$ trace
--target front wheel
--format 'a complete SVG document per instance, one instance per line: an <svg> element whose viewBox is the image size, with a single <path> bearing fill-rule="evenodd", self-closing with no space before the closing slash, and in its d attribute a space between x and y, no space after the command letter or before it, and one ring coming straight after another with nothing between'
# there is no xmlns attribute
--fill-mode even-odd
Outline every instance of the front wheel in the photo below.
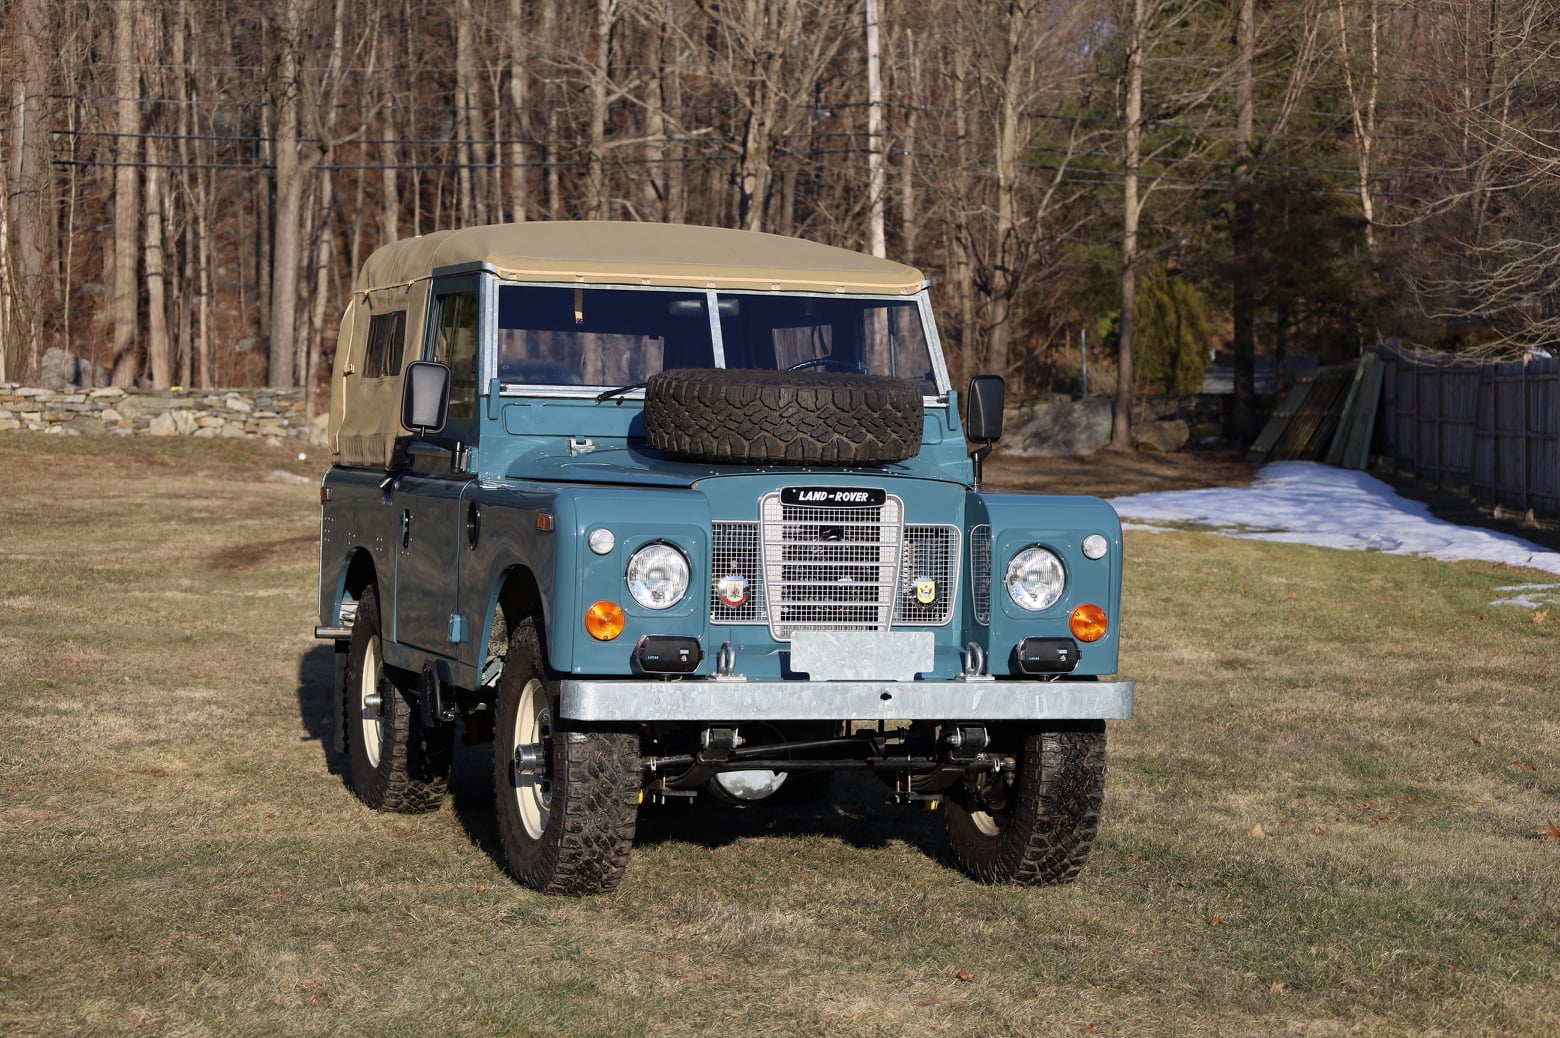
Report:
<svg viewBox="0 0 1560 1038"><path fill-rule="evenodd" d="M953 857L968 874L984 882L1023 885L1063 884L1075 878L1086 863L1097 831L1104 793L1106 736L1103 721L1081 722L1058 730L1018 732L1013 769L970 777L950 788L945 818Z"/></svg>
<svg viewBox="0 0 1560 1038"><path fill-rule="evenodd" d="M494 751L495 806L501 842L510 872L524 884L547 894L586 895L614 890L626 869L636 826L641 771L638 736L632 732L577 730L558 716L557 684L548 674L535 620L525 620L513 632L498 689Z"/></svg>

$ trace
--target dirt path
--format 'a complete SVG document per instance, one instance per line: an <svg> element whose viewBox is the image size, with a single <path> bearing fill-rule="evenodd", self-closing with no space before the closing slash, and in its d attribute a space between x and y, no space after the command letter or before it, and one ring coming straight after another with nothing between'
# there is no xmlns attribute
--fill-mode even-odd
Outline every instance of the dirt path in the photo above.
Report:
<svg viewBox="0 0 1560 1038"><path fill-rule="evenodd" d="M999 447L986 464L985 480L992 489L1047 493L1086 494L1107 498L1154 491L1184 490L1210 486L1242 486L1250 483L1256 470L1238 452L1202 450L1173 453L1101 451L1087 457L1053 457L1037 458L1004 456Z"/></svg>

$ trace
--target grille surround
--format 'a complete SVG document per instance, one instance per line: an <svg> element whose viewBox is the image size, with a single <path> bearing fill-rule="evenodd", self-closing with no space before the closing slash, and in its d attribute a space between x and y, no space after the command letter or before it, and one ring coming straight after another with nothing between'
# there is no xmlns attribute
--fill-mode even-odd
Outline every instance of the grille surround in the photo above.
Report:
<svg viewBox="0 0 1560 1038"><path fill-rule="evenodd" d="M721 521L712 524L710 621L722 625L767 625L776 641L788 641L797 629L888 631L894 626L943 626L952 620L962 560L960 528L947 524L905 524L903 499L889 493L879 505L845 506L785 503L778 489L759 498L759 522ZM717 594L722 579L735 574L748 582L749 598L739 606L730 606ZM918 601L916 580L933 580L932 602Z"/></svg>

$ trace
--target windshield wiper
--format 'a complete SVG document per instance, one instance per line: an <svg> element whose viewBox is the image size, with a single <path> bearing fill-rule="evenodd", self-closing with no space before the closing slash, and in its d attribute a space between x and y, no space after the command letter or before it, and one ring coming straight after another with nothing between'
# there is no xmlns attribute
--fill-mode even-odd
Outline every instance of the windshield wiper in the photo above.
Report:
<svg viewBox="0 0 1560 1038"><path fill-rule="evenodd" d="M597 403L605 402L606 400L621 396L637 389L645 388L647 383L643 381L603 391L594 398Z"/></svg>

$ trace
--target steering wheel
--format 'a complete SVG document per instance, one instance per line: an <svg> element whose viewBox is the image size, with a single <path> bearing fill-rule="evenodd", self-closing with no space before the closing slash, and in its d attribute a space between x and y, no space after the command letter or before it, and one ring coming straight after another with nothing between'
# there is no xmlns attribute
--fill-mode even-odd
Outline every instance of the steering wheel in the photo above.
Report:
<svg viewBox="0 0 1560 1038"><path fill-rule="evenodd" d="M820 357L802 361L787 367L787 371L800 371L814 369L844 373L865 374L867 369L861 364L844 361L831 357Z"/></svg>

